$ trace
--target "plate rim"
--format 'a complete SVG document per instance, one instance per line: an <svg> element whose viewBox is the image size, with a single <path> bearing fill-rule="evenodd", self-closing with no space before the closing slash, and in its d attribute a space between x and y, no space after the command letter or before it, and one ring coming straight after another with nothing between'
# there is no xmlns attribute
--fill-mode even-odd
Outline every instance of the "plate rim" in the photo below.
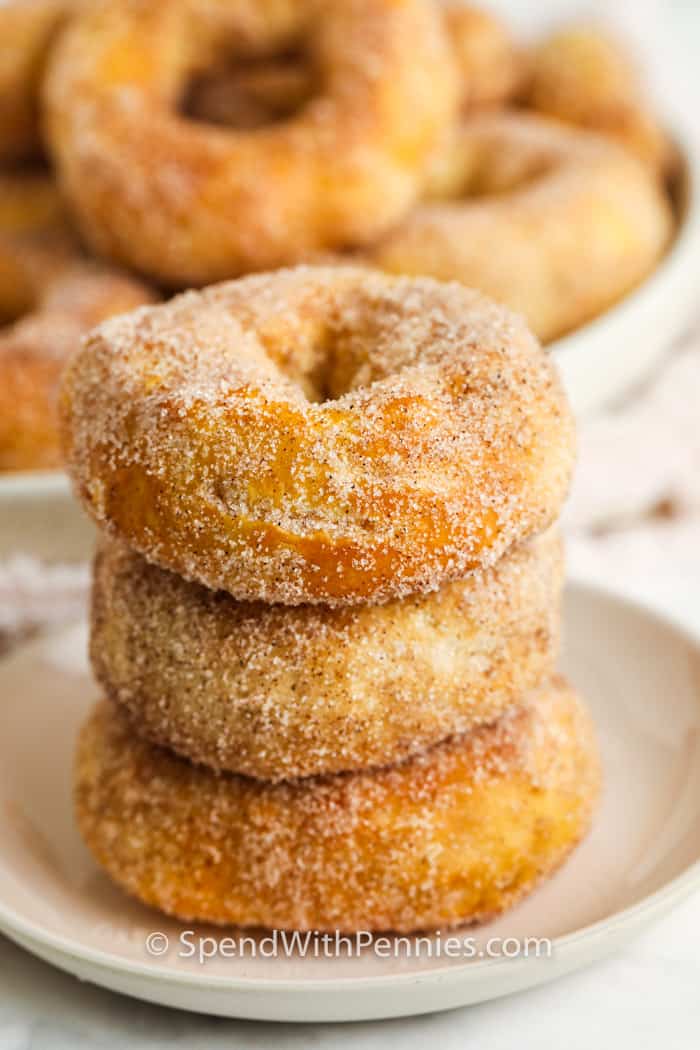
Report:
<svg viewBox="0 0 700 1050"><path fill-rule="evenodd" d="M700 856L678 875L638 902L572 932L552 939L552 955L547 958L521 956L517 958L500 957L443 966L428 971L329 978L269 978L214 975L169 969L162 963L130 960L53 932L19 914L0 898L0 931L26 948L26 941L60 956L91 965L103 972L116 972L127 977L142 977L153 983L202 990L240 992L259 990L284 993L307 993L315 987L330 992L358 992L383 986L399 989L418 983L450 983L482 977L489 971L500 971L506 965L511 976L534 962L556 962L557 970L566 973L566 961L577 955L586 955L586 948L595 946L599 941L627 928L632 933L644 924L644 918L665 913L700 887ZM567 589L644 615L658 626L677 635L700 655L700 632L644 600L624 594L614 587L592 583L574 574L567 582ZM41 645L40 638L20 648L19 653ZM158 912L154 910L154 923L158 922Z"/></svg>
<svg viewBox="0 0 700 1050"><path fill-rule="evenodd" d="M5 498L22 497L37 499L57 495L69 495L71 491L71 484L67 473L61 469L40 471L23 471L0 473L0 500Z"/></svg>

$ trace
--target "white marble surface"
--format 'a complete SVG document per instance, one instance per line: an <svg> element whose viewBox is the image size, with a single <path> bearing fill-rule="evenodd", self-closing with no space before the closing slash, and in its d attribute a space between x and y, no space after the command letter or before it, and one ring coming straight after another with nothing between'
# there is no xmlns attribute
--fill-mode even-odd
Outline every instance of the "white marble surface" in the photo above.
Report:
<svg viewBox="0 0 700 1050"><path fill-rule="evenodd" d="M268 1050L321 1048L379 1050L400 1045L405 1050L420 1050L431 1040L443 1050L459 1050L470 1045L481 1050L546 1050L562 1047L572 1050L608 1050L694 1050L700 1042L700 895L695 896L618 956L551 985L483 1005L405 1020L345 1025L276 1025L208 1018L133 1001L79 982L34 959L0 937L0 1050L81 1050L86 1047L140 1050L188 1046L188 1050L235 1048Z"/></svg>

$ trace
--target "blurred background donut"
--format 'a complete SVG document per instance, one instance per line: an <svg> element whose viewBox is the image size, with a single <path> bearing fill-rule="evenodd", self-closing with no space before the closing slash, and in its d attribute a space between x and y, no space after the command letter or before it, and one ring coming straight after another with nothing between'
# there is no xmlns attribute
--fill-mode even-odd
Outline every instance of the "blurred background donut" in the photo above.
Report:
<svg viewBox="0 0 700 1050"><path fill-rule="evenodd" d="M205 5L189 0L109 0L74 19L52 55L45 91L48 138L62 184L88 241L100 253L174 287L200 284L298 261L309 253L368 241L389 227L418 196L427 159L456 111L456 75L439 11L429 0L356 0L319 6L311 0L282 5L268 1L256 5L210 0ZM306 52L315 76L315 91L300 109L253 133L241 128L213 126L184 119L178 109L192 79L219 63L295 50Z"/></svg>
<svg viewBox="0 0 700 1050"><path fill-rule="evenodd" d="M25 160L38 154L41 149L40 89L47 57L69 15L77 9L82 0L5 0L0 6L0 138L0 162Z"/></svg>
<svg viewBox="0 0 700 1050"><path fill-rule="evenodd" d="M663 188L636 157L606 139L531 114L514 112L469 116L436 158L427 189L427 198L396 228L363 256L390 273L427 274L442 280L459 280L521 313L541 340L547 343L594 317L635 287L652 270L670 242L674 216Z"/></svg>
<svg viewBox="0 0 700 1050"><path fill-rule="evenodd" d="M66 213L52 180L44 174L0 174L0 320L4 323L0 331L0 470L9 471L58 468L62 461L58 428L58 385L66 362L79 345L82 335L101 320L152 300L152 293L138 280L86 258L70 232Z"/></svg>

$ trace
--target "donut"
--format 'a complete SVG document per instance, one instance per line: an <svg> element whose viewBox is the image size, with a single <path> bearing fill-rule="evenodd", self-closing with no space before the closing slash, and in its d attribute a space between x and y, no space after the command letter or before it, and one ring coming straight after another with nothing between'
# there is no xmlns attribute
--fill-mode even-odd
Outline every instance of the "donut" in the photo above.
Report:
<svg viewBox="0 0 700 1050"><path fill-rule="evenodd" d="M589 716L568 686L558 680L529 695L495 723L446 741L396 767L272 784L196 766L135 736L122 710L102 700L81 732L76 756L75 799L79 830L97 862L119 886L145 903L181 919L235 925L322 931L391 930L406 932L483 921L508 908L551 874L586 833L599 785L599 763Z"/></svg>
<svg viewBox="0 0 700 1050"><path fill-rule="evenodd" d="M670 175L675 164L676 154L670 139L648 107L637 68L623 44L606 30L593 25L577 25L559 30L547 37L534 49L530 82L525 101L532 108L550 116L608 135L630 150L661 175Z"/></svg>
<svg viewBox="0 0 700 1050"><path fill-rule="evenodd" d="M51 469L61 465L57 410L58 385L65 363L88 329L108 317L150 301L151 295L139 282L84 259L69 234L59 199L46 176L0 176L0 317L5 325L0 331L0 471Z"/></svg>
<svg viewBox="0 0 700 1050"><path fill-rule="evenodd" d="M236 598L292 605L374 603L434 589L475 569L492 564L510 547L547 527L556 518L567 490L573 461L573 417L554 367L519 318L459 285L387 276L366 267L302 267L221 284L106 323L90 334L66 374L61 401L66 459L80 500L99 525L156 564Z"/></svg>
<svg viewBox="0 0 700 1050"><path fill-rule="evenodd" d="M45 89L48 140L65 188L85 236L96 251L174 287L197 285L301 260L312 253L370 241L396 221L420 192L428 157L455 113L456 75L438 10L427 0L338 0L320 5L313 0L257 0L108 0L73 20L52 56ZM319 90L297 114L254 132L187 121L176 108L192 77L233 53L233 58L287 51L295 45L307 49Z"/></svg>
<svg viewBox="0 0 700 1050"><path fill-rule="evenodd" d="M506 25L492 13L456 0L449 0L444 5L444 17L449 40L452 46L459 78L461 105L468 110L485 106L500 106L512 100L519 94L525 81L526 63L524 51L518 47Z"/></svg>
<svg viewBox="0 0 700 1050"><path fill-rule="evenodd" d="M433 170L430 192L433 198L418 205L401 224L365 253L365 258L389 273L426 274L442 280L459 280L523 314L536 336L547 343L598 315L640 283L656 265L673 235L673 216L667 197L646 168L627 152L607 140L529 113L481 114L465 121Z"/></svg>
<svg viewBox="0 0 700 1050"><path fill-rule="evenodd" d="M190 87L183 105L184 111L195 119L242 128L255 128L289 116L312 97L315 87L314 71L301 55L292 54L277 60L264 59L256 63L243 64L233 69L215 69L196 79ZM468 110L479 107L503 105L518 95L524 82L526 66L524 52L517 46L505 24L489 12L457 2L444 5L444 21L457 69L461 106Z"/></svg>
<svg viewBox="0 0 700 1050"><path fill-rule="evenodd" d="M506 554L494 567L445 586L437 593L379 605L329 609L318 605L291 607L237 602L223 592L213 592L156 567L116 541L107 541L98 553L94 567L90 649L95 676L109 698L122 703L131 714L135 731L201 764L271 781L385 765L405 758L446 737L493 720L525 692L553 673L557 650L563 559L559 535L552 531Z"/></svg>
<svg viewBox="0 0 700 1050"><path fill-rule="evenodd" d="M78 0L6 0L0 6L0 96L2 103L0 110L0 162L26 160L40 151L39 110L40 82L49 49L69 11L76 7Z"/></svg>
<svg viewBox="0 0 700 1050"><path fill-rule="evenodd" d="M52 469L62 465L56 403L61 374L70 355L77 348L84 333L100 321L149 300L150 296L140 283L76 257L71 263L65 257L53 270L43 252L37 254L27 245L19 250L18 261L36 295L33 311L0 332L0 471Z"/></svg>

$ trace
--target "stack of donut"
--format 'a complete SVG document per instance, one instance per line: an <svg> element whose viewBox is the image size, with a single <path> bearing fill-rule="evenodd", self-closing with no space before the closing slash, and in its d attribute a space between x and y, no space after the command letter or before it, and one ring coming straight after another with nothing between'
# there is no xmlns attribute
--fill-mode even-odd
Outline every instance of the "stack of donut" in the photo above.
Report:
<svg viewBox="0 0 700 1050"><path fill-rule="evenodd" d="M304 930L420 930L484 920L510 906L554 871L586 832L598 789L598 759L589 716L569 685L555 674L563 555L555 525L573 467L573 421L553 366L521 318L459 284L385 275L363 267L300 267L228 282L105 322L90 335L67 371L60 402L67 460L78 495L104 534L95 562L90 645L93 669L105 695L82 731L76 760L76 806L81 833L98 862L120 886L143 901L184 920Z"/></svg>
<svg viewBox="0 0 700 1050"><path fill-rule="evenodd" d="M0 471L59 467L55 404L59 375L82 334L102 318L160 295L283 266L334 258L394 273L459 281L522 313L539 339L546 343L589 320L634 288L655 266L669 242L674 224L665 181L675 160L667 138L646 105L635 71L618 44L588 27L564 31L526 50L496 17L456 0L37 0L8 0L0 11L0 302Z"/></svg>
<svg viewBox="0 0 700 1050"><path fill-rule="evenodd" d="M597 315L643 280L662 256L674 228L666 184L676 159L617 46L590 28L558 33L528 53L495 18L460 3L415 0L14 0L0 6L0 319L0 470L67 464L78 496L102 532L94 572L90 656L105 697L81 733L76 766L76 806L82 834L99 863L126 891L176 917L230 924L322 930L418 930L482 920L513 904L554 871L586 832L599 785L598 757L588 714L556 669L563 559L556 523L573 468L573 419L544 343ZM67 361L60 402L63 449L58 447L57 388Z"/></svg>

